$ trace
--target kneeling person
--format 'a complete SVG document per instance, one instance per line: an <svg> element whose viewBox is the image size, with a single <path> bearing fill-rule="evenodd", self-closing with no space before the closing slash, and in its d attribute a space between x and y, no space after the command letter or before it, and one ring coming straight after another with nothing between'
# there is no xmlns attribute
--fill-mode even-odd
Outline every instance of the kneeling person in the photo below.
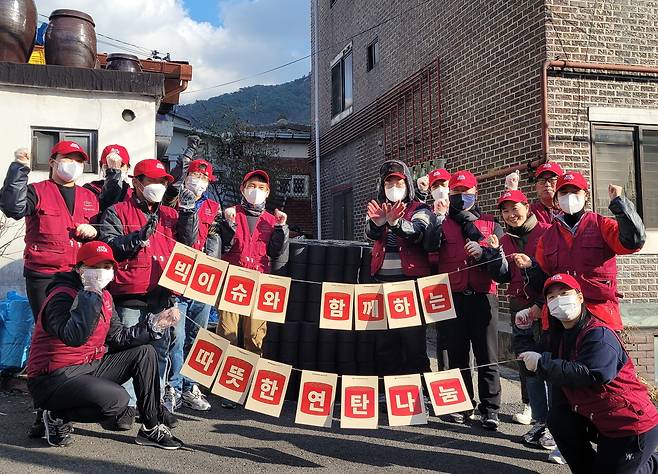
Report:
<svg viewBox="0 0 658 474"><path fill-rule="evenodd" d="M162 422L165 416L161 407L157 359L154 348L149 342L162 336L162 332L176 324L179 318L178 309L169 309L148 318L131 327L124 327L116 313L111 295L105 288L112 281L116 264L111 248L102 242L94 241L82 246L78 252L75 270L56 274L47 291L47 297L37 318L27 367L28 387L36 405L44 409L43 417L48 443L53 446L68 446L71 442L71 422L92 423L114 421L128 410L129 395L121 385L132 378L134 382L142 424L136 439L136 444L160 447L166 449L178 449L183 445Z"/></svg>

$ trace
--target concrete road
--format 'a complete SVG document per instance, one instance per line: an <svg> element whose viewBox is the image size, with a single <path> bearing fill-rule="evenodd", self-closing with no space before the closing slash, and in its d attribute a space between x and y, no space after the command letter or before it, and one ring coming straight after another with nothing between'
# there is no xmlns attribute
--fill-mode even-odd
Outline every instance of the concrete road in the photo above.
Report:
<svg viewBox="0 0 658 474"><path fill-rule="evenodd" d="M520 391L513 372L507 370L503 379L504 404L501 416L503 423L498 433L486 432L478 426L452 425L431 416L429 425L397 428L382 427L375 431L359 430L340 430L338 419L331 430L294 425L295 404L287 401L280 419L275 419L239 408L235 410L222 409L215 397L210 398L214 409L204 413L185 411L180 412L181 424L175 431L191 450L173 452L134 445L135 428L132 432L118 433L105 431L97 425L76 425L74 444L67 448L49 448L43 440L29 440L25 434L33 418L29 396L19 393L0 392L0 473L109 473L132 472L166 473L237 472L288 472L312 469L335 472L430 471L460 474L568 473L567 467L546 463L547 451L525 447L517 441L529 427L511 424L511 415L519 409ZM384 413L379 422L385 424L387 419Z"/></svg>

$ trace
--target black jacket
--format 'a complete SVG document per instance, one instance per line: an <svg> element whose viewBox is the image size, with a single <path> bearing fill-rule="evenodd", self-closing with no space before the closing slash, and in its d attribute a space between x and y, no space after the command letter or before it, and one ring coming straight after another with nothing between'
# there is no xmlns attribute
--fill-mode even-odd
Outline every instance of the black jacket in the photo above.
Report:
<svg viewBox="0 0 658 474"><path fill-rule="evenodd" d="M105 180L100 180L85 184L83 187L91 191L98 196L99 204L99 208L101 213L111 206L119 202L123 201L130 186L129 184L122 180L122 175L121 170L113 169L107 169Z"/></svg>

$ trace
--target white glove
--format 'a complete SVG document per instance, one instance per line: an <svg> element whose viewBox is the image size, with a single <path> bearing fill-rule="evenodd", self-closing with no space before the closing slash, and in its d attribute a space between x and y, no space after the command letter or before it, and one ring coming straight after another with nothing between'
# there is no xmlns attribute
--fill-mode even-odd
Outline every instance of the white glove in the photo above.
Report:
<svg viewBox="0 0 658 474"><path fill-rule="evenodd" d="M519 354L518 358L523 361L527 369L532 372L536 372L538 367L538 363L542 356L538 352L527 351Z"/></svg>
<svg viewBox="0 0 658 474"><path fill-rule="evenodd" d="M480 260L483 254L483 250L481 246L477 242L469 241L464 247L468 255L476 260Z"/></svg>
<svg viewBox="0 0 658 474"><path fill-rule="evenodd" d="M76 235L80 238L89 240L95 238L97 235L97 231L92 225L88 224L79 224L76 228Z"/></svg>
<svg viewBox="0 0 658 474"><path fill-rule="evenodd" d="M84 290L87 291L93 292L101 296L103 295L103 288L101 282L98 278L97 274L93 272L82 272L80 275Z"/></svg>
<svg viewBox="0 0 658 474"><path fill-rule="evenodd" d="M15 162L19 163L25 166L30 167L30 154L28 149L26 148L22 148L18 149L14 152Z"/></svg>
<svg viewBox="0 0 658 474"><path fill-rule="evenodd" d="M162 332L167 329L176 325L180 319L180 312L177 306L170 308L166 309L158 313L153 315L150 319L151 327L154 331L158 332Z"/></svg>
<svg viewBox="0 0 658 474"><path fill-rule="evenodd" d="M428 192L429 188L429 179L428 174L417 179L417 185L419 190L424 193Z"/></svg>
<svg viewBox="0 0 658 474"><path fill-rule="evenodd" d="M533 320L530 314L531 308L527 308L520 311L516 313L515 318L515 324L519 329L523 330L528 329L532 326Z"/></svg>
<svg viewBox="0 0 658 474"><path fill-rule="evenodd" d="M234 223L236 220L236 211L235 207L230 207L224 210L224 215L227 221Z"/></svg>
<svg viewBox="0 0 658 474"><path fill-rule="evenodd" d="M516 171L506 176L505 181L505 186L506 190L517 190L520 179L520 175L518 171Z"/></svg>
<svg viewBox="0 0 658 474"><path fill-rule="evenodd" d="M122 157L115 153L110 153L107 157L107 167L110 169L121 169L121 167L123 163L121 158Z"/></svg>

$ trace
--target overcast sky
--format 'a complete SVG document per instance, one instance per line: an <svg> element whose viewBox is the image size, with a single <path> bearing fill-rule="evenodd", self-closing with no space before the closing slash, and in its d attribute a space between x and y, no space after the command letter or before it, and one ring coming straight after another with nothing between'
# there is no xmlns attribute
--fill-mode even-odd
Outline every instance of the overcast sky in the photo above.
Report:
<svg viewBox="0 0 658 474"><path fill-rule="evenodd" d="M171 53L171 59L189 61L193 66L193 79L187 90L201 89L254 74L307 55L310 49L310 0L36 0L39 13L48 16L53 9L64 8L81 10L93 16L98 33L149 49L155 49L164 54ZM187 103L233 91L245 86L256 84L276 84L289 81L307 74L310 69L310 58L283 69L230 86L181 95L182 102ZM122 52L121 48L107 44L107 39L98 36L98 52Z"/></svg>

